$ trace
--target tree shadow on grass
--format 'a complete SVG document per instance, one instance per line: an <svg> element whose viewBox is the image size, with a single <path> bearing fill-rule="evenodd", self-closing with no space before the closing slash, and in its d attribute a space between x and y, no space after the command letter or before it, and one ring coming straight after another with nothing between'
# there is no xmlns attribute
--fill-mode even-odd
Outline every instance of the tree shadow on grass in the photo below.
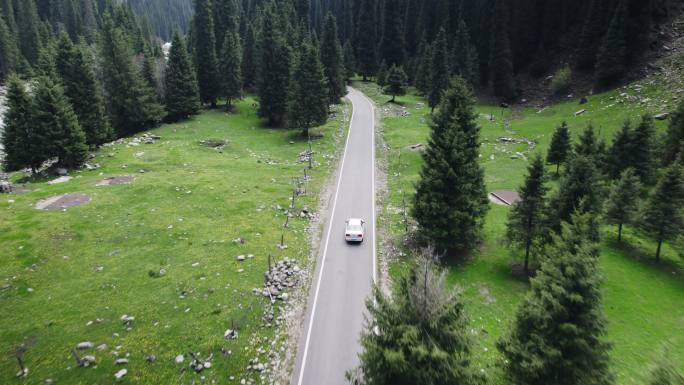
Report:
<svg viewBox="0 0 684 385"><path fill-rule="evenodd" d="M661 261L656 261L654 255L655 251L647 250L639 245L635 245L624 238L620 244L615 237L611 239L605 239L604 245L608 248L632 260L666 275L673 280L684 286L684 268L681 263L666 255L664 259L661 255Z"/></svg>

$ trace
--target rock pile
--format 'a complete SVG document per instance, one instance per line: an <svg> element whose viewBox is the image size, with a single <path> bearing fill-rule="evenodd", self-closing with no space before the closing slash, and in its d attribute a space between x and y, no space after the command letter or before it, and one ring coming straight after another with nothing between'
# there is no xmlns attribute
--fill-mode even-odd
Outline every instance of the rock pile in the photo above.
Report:
<svg viewBox="0 0 684 385"><path fill-rule="evenodd" d="M298 283L301 272L301 268L292 260L286 257L281 261L277 262L271 269L264 274L265 280L265 284L263 289L256 288L252 289L255 294L270 298L272 301L279 300L286 301L289 299L289 295L286 291L295 287Z"/></svg>

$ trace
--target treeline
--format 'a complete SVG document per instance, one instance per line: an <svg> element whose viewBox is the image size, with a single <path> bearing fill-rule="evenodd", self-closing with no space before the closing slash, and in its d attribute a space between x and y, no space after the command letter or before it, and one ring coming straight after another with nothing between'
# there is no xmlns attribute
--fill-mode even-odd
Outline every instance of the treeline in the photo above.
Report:
<svg viewBox="0 0 684 385"><path fill-rule="evenodd" d="M684 230L684 108L683 102L670 123L665 140L657 136L652 116L645 115L639 122L626 122L610 145L600 140L590 124L575 143L565 122L556 129L545 161L539 154L531 160L525 180L519 191L521 199L510 211L506 235L509 245L525 257L520 274L531 279L531 288L519 306L509 328L496 343L502 359L497 363L506 383L518 385L558 384L573 385L608 385L617 383L611 366L610 349L603 307L599 266L601 225L605 223L618 226L618 241L622 241L622 226L633 226L652 238L658 246L655 255L659 261L663 242L680 237ZM370 317L361 339L363 350L358 368L347 375L352 384L459 384L480 385L488 383L487 368L477 368L473 361L476 333L469 324L466 309L459 293L448 288L446 274L437 268L440 256L469 253L478 247L488 206L483 169L479 160L479 131L471 88L463 78L456 77L447 88L429 124L431 132L414 198L411 214L417 223L416 239L425 246L409 273L399 279L390 296L377 287L367 305ZM659 357L646 376L645 384L683 384L684 376L667 357ZM547 164L555 165L559 186L551 192Z"/></svg>
<svg viewBox="0 0 684 385"><path fill-rule="evenodd" d="M419 86L424 71L429 67L431 51L447 49L442 55L448 58L450 73L464 75L481 87L492 86L496 95L505 98L515 97L519 91L515 75L521 73L529 73L536 76L547 75L565 63L581 71L595 72L598 86L610 85L622 78L627 68L655 43L655 27L667 19L674 4L673 0L566 0L552 1L516 0L311 0L309 15L313 26L319 28L323 15L329 10L335 14L340 24L340 40L352 43L360 62L359 71L365 76L373 76L384 61L389 69L393 64L404 67L412 83ZM440 31L446 35L446 49L440 42Z"/></svg>

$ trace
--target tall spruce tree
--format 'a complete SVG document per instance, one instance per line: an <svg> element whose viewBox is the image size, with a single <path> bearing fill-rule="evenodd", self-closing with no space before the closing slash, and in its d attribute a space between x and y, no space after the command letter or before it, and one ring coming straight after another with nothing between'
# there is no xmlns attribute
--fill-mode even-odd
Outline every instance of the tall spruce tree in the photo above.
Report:
<svg viewBox="0 0 684 385"><path fill-rule="evenodd" d="M473 342L468 329L468 322L463 303L458 293L449 289L446 280L446 275L437 271L432 261L422 258L417 266L408 277L402 277L396 286L396 291L388 297L378 287L373 290L373 299L366 301L370 316L361 337L363 351L360 355L360 369L363 379L357 383L383 385L405 385L422 384L429 385L448 384L473 385L481 383L481 377L476 374L470 359L473 349Z"/></svg>
<svg viewBox="0 0 684 385"><path fill-rule="evenodd" d="M292 53L281 35L273 9L267 8L264 14L260 45L260 61L258 83L259 109L259 116L268 120L269 126L280 126L285 123L288 107L288 97L290 90Z"/></svg>
<svg viewBox="0 0 684 385"><path fill-rule="evenodd" d="M243 88L247 90L252 90L257 86L258 71L257 39L254 27L248 23L244 39L242 59L242 66Z"/></svg>
<svg viewBox="0 0 684 385"><path fill-rule="evenodd" d="M133 55L129 44L120 28L114 26L109 16L105 15L101 35L101 54L105 87L108 94L109 113L112 124L118 135L122 136L145 130L158 124L164 115L164 111L161 105L157 102L155 93L143 79L139 71L134 67L131 59Z"/></svg>
<svg viewBox="0 0 684 385"><path fill-rule="evenodd" d="M566 162L571 152L571 136L567 122L563 122L554 132L548 152L547 157L547 162L556 165L556 174L558 177L560 165Z"/></svg>
<svg viewBox="0 0 684 385"><path fill-rule="evenodd" d="M631 142L630 161L629 165L634 168L642 183L648 185L653 185L655 181L656 170L657 166L658 150L656 147L656 130L653 117L647 114L642 117L640 124L634 129Z"/></svg>
<svg viewBox="0 0 684 385"><path fill-rule="evenodd" d="M423 95L429 95L431 84L431 79L432 75L431 71L432 63L432 46L422 39L422 45L421 54L418 59L418 63L415 78L415 85L418 91Z"/></svg>
<svg viewBox="0 0 684 385"><path fill-rule="evenodd" d="M566 173L562 176L558 191L550 200L546 216L548 229L558 232L561 230L561 221L571 221L573 213L591 213L594 220L600 212L602 205L602 187L601 179L594 160L585 156L578 155L571 158L567 166ZM598 239L598 224L594 222L592 239Z"/></svg>
<svg viewBox="0 0 684 385"><path fill-rule="evenodd" d="M73 44L67 34L63 33L60 37L57 46L55 61L55 66L63 87L65 94L72 106L80 125L86 136L86 141L89 146L96 147L112 139L114 134L105 114L103 96L92 65L88 58L86 51L87 47Z"/></svg>
<svg viewBox="0 0 684 385"><path fill-rule="evenodd" d="M337 21L330 12L326 17L320 49L321 60L327 81L328 97L329 104L337 104L346 93L345 78L342 48L338 36Z"/></svg>
<svg viewBox="0 0 684 385"><path fill-rule="evenodd" d="M509 32L509 0L496 0L494 6L492 13L492 21L490 67L492 74L492 79L495 95L500 98L509 99L515 97L516 92L514 82L513 64Z"/></svg>
<svg viewBox="0 0 684 385"><path fill-rule="evenodd" d="M376 0L359 0L360 4L358 27L356 35L358 40L356 45L358 62L358 69L363 77L363 81L365 81L376 72L378 63L377 52L377 26L377 5Z"/></svg>
<svg viewBox="0 0 684 385"><path fill-rule="evenodd" d="M558 385L608 385L614 383L609 367L610 344L605 341L606 323L602 310L601 282L598 264L598 245L591 241L591 219L586 215L573 217L572 224L564 223L560 234L553 237L553 241L545 250L545 255L536 277L532 279L531 290L518 308L512 328L506 336L499 341L498 347L506 359L504 374L508 383L515 385L543 385L551 383Z"/></svg>
<svg viewBox="0 0 684 385"><path fill-rule="evenodd" d="M481 231L488 208L488 200L484 182L484 173L479 161L479 128L476 122L473 97L468 85L461 78L456 78L445 93L444 98L430 123L431 133L428 146L422 157L424 162L417 185L412 214L418 222L421 235L436 246L439 250L454 250L465 251L472 250L480 239Z"/></svg>
<svg viewBox="0 0 684 385"><path fill-rule="evenodd" d="M634 223L635 221L638 208L641 185L639 178L631 167L622 172L620 179L616 182L611 190L607 203L606 212L606 218L607 222L618 226L618 242L622 242L622 230L624 225Z"/></svg>
<svg viewBox="0 0 684 385"><path fill-rule="evenodd" d="M80 167L86 160L88 153L85 133L81 129L76 115L61 86L48 77L40 77L35 88L32 109L34 130L44 139L45 152L50 157L57 157L59 165L69 168Z"/></svg>
<svg viewBox="0 0 684 385"><path fill-rule="evenodd" d="M674 238L682 234L684 230L684 213L682 213L682 207L684 207L684 178L682 174L682 167L677 163L673 163L664 173L653 192L646 203L642 216L639 222L640 228L648 234L657 242L656 261L660 261L662 246L663 242Z"/></svg>
<svg viewBox="0 0 684 385"><path fill-rule="evenodd" d="M25 85L17 75L9 74L7 86L7 112L4 118L4 129L2 133L2 144L5 154L3 169L8 172L18 171L24 168L30 168L35 173L48 157L45 147L45 138L35 130L33 119L33 108L31 99L27 93Z"/></svg>
<svg viewBox="0 0 684 385"><path fill-rule="evenodd" d="M437 36L431 50L432 55L430 65L430 77L428 95L428 103L433 111L440 104L444 90L449 86L449 77L450 71L448 55L448 45L446 35L446 31L442 29Z"/></svg>
<svg viewBox="0 0 684 385"><path fill-rule="evenodd" d="M608 86L614 83L622 77L626 68L625 64L627 52L626 43L626 26L627 0L619 0L619 4L615 11L606 34L603 39L597 56L595 74L597 82L602 86Z"/></svg>
<svg viewBox="0 0 684 385"><path fill-rule="evenodd" d="M383 60L378 69L376 72L376 83L382 87L384 87L386 84L387 79L388 71L387 63Z"/></svg>
<svg viewBox="0 0 684 385"><path fill-rule="evenodd" d="M224 38L228 32L238 33L240 20L239 13L239 6L237 0L213 0L212 10L213 14L214 33L216 41L216 52L220 53L224 46Z"/></svg>
<svg viewBox="0 0 684 385"><path fill-rule="evenodd" d="M507 238L510 243L520 246L525 250L524 264L523 266L525 274L529 274L529 264L532 248L535 242L541 239L544 233L544 225L543 214L545 210L545 196L549 189L545 185L546 178L544 168L544 162L540 156L536 156L533 160L531 164L528 168L528 175L525 180L524 185L520 187L518 191L521 199L519 203L515 205L509 214L507 228Z"/></svg>
<svg viewBox="0 0 684 385"><path fill-rule="evenodd" d="M17 30L17 38L22 55L26 58L31 65L36 64L42 44L40 32L40 26L41 22L37 13L36 6L34 1L14 1L14 7Z"/></svg>
<svg viewBox="0 0 684 385"><path fill-rule="evenodd" d="M357 67L357 62L353 47L352 47L351 43L348 39L344 45L343 50L344 60L345 80L349 81L356 75Z"/></svg>
<svg viewBox="0 0 684 385"><path fill-rule="evenodd" d="M386 86L384 92L392 96L391 102L394 103L396 96L401 96L406 94L406 89L408 78L402 67L397 67L396 65L392 65L387 75L386 82Z"/></svg>
<svg viewBox="0 0 684 385"><path fill-rule="evenodd" d="M196 0L195 8L194 29L195 35L194 52L196 56L197 76L201 103L210 104L212 108L216 107L217 101L220 91L220 86L216 48L216 42L213 12L212 9L212 0Z"/></svg>
<svg viewBox="0 0 684 385"><path fill-rule="evenodd" d="M383 14L384 18L383 29L381 39L379 44L382 58L390 68L392 65L403 66L405 62L406 51L405 46L403 21L404 17L401 11L402 5L401 1L384 1L384 10Z"/></svg>
<svg viewBox="0 0 684 385"><path fill-rule="evenodd" d="M242 96L242 87L243 83L242 74L242 49L239 34L228 30L223 40L223 45L220 58L220 68L221 90L220 95L227 99L227 108L231 109L233 100L238 99Z"/></svg>
<svg viewBox="0 0 684 385"><path fill-rule="evenodd" d="M681 102L673 116L668 127L666 138L664 145L664 152L663 156L665 165L669 165L676 161L679 156L684 156L682 150L684 147L684 102Z"/></svg>
<svg viewBox="0 0 684 385"><path fill-rule="evenodd" d="M166 94L165 101L167 113L167 118L172 121L179 120L198 113L201 107L198 86L194 68L191 63L184 41L176 31L173 37L171 49L169 55L165 81Z"/></svg>
<svg viewBox="0 0 684 385"><path fill-rule="evenodd" d="M9 27L5 21L4 15L0 14L0 81L5 79L9 74L17 68L20 60L16 37L14 36L13 32Z"/></svg>
<svg viewBox="0 0 684 385"><path fill-rule="evenodd" d="M609 175L614 179L619 178L623 171L628 168L633 167L630 161L632 156L633 130L630 121L626 121L623 125L621 130L616 134L611 145L608 156L608 167Z"/></svg>
<svg viewBox="0 0 684 385"><path fill-rule="evenodd" d="M603 151L605 150L604 146L599 139L594 128L593 124L589 123L580 136L580 140L575 146L575 154L586 157L596 161L601 160L604 155ZM598 164L596 165L599 167L602 165Z"/></svg>
<svg viewBox="0 0 684 385"><path fill-rule="evenodd" d="M289 123L293 127L302 129L302 136L308 137L310 128L325 124L328 114L328 92L323 67L318 56L318 50L310 42L306 42L302 47L302 51L296 68L294 72L289 101Z"/></svg>
<svg viewBox="0 0 684 385"><path fill-rule="evenodd" d="M460 19L458 23L458 28L456 33L454 49L453 72L466 80L474 87L479 79L478 68L479 67L476 48L472 44L468 28L464 20Z"/></svg>

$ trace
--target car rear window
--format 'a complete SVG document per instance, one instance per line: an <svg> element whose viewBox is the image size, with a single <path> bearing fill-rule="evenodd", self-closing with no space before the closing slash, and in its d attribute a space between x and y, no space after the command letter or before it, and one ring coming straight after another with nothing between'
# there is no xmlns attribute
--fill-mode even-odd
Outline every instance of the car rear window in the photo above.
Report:
<svg viewBox="0 0 684 385"><path fill-rule="evenodd" d="M354 231L362 231L362 226L360 225L351 225L351 224L348 226L349 230Z"/></svg>

